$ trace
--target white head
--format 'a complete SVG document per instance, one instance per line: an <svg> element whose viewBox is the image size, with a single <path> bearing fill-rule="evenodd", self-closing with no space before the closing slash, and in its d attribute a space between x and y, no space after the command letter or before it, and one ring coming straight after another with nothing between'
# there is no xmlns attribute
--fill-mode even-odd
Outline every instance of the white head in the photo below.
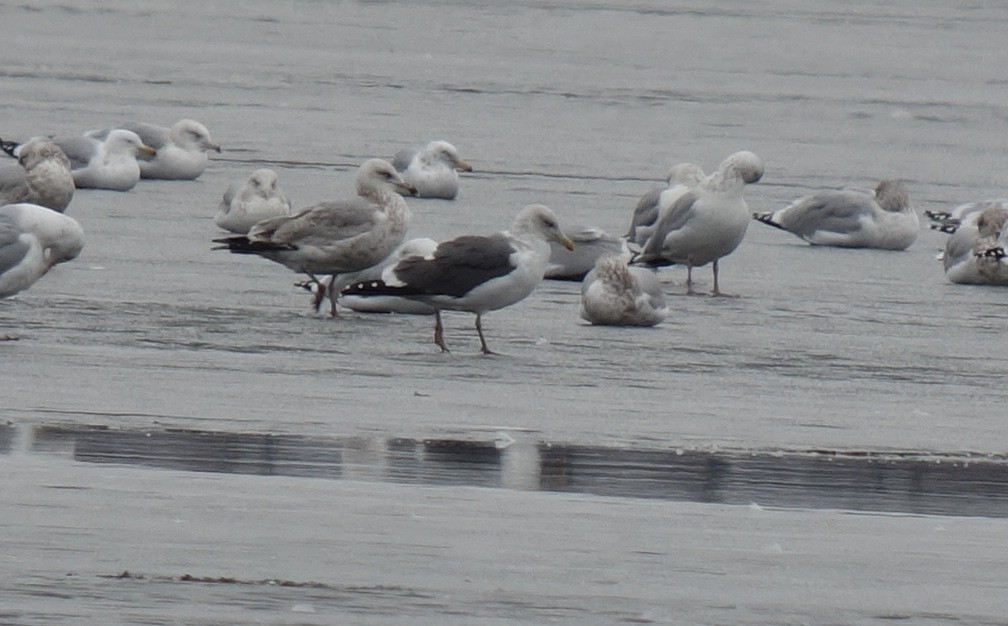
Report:
<svg viewBox="0 0 1008 626"><path fill-rule="evenodd" d="M514 235L531 234L548 242L555 241L570 251L574 250L574 242L563 233L556 216L550 208L540 204L534 204L526 207L516 216L511 230Z"/></svg>
<svg viewBox="0 0 1008 626"><path fill-rule="evenodd" d="M364 197L374 197L381 194L391 192L402 195L416 195L417 191L415 187L405 181L391 163L382 159L374 158L366 161L359 167L356 180L357 194Z"/></svg>
<svg viewBox="0 0 1008 626"><path fill-rule="evenodd" d="M123 129L113 129L108 134L104 142L105 152L112 154L128 154L135 157L140 156L152 157L156 155L156 150L153 148L144 144L138 135L131 131Z"/></svg>
<svg viewBox="0 0 1008 626"><path fill-rule="evenodd" d="M429 163L436 162L440 162L453 169L460 171L471 172L472 168L470 164L462 159L456 148L451 144L445 141L437 140L429 143L423 151L421 158Z"/></svg>
<svg viewBox="0 0 1008 626"><path fill-rule="evenodd" d="M249 177L244 188L249 191L251 195L267 198L276 194L277 190L277 174L272 170L268 168L262 168L254 171Z"/></svg>
<svg viewBox="0 0 1008 626"><path fill-rule="evenodd" d="M173 142L181 146L190 147L202 151L212 151L221 152L221 146L212 140L209 131L204 125L194 120L188 119L182 119L174 124L170 130L170 134Z"/></svg>
<svg viewBox="0 0 1008 626"><path fill-rule="evenodd" d="M741 151L733 154L726 158L720 165L719 170L725 178L738 178L747 184L758 182L762 177L764 173L764 166L762 160L754 153L747 151Z"/></svg>

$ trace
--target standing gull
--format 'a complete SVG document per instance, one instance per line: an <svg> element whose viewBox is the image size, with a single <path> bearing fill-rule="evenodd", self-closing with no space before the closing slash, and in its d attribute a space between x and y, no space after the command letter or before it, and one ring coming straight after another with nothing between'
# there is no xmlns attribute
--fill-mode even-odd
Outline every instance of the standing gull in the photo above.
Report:
<svg viewBox="0 0 1008 626"><path fill-rule="evenodd" d="M37 204L62 213L69 204L74 194L75 188L69 161L61 149L49 140L37 138L25 143L18 152L18 164L0 166L0 205L23 203Z"/></svg>
<svg viewBox="0 0 1008 626"><path fill-rule="evenodd" d="M718 280L719 259L733 252L743 239L751 219L750 212L742 194L746 185L761 180L764 169L761 159L752 152L742 151L731 155L720 165L719 170L705 178L694 190L686 192L660 217L652 235L646 242L636 261L653 267L674 264L687 265L687 293L693 294L692 268L713 263L713 295L721 295Z"/></svg>
<svg viewBox="0 0 1008 626"><path fill-rule="evenodd" d="M789 232L814 245L856 248L873 248L891 250L904 250L916 240L919 229L919 217L911 206L906 188L900 181L890 179L880 181L873 192L847 189L821 192L799 198L790 205L774 212L754 213L753 217L758 221Z"/></svg>
<svg viewBox="0 0 1008 626"><path fill-rule="evenodd" d="M459 191L459 171L472 172L472 166L461 158L456 148L447 141L431 141L427 146L417 151L403 150L394 155L392 163L406 181L416 187L418 197L427 198L454 199Z"/></svg>
<svg viewBox="0 0 1008 626"><path fill-rule="evenodd" d="M626 236L629 241L639 246L643 246L651 235L657 222L664 213L674 204L677 199L697 186L704 179L704 173L698 165L688 162L682 162L671 167L667 177L668 186L655 188L640 198L631 219L631 224Z"/></svg>
<svg viewBox="0 0 1008 626"><path fill-rule="evenodd" d="M215 224L220 228L239 234L246 234L257 223L265 219L290 215L291 205L285 194L278 186L276 173L267 167L254 171L240 187L233 183L224 194L215 218Z"/></svg>
<svg viewBox="0 0 1008 626"><path fill-rule="evenodd" d="M356 181L358 197L318 203L293 215L271 218L258 223L244 236L238 235L213 240L224 245L216 249L229 249L232 253L258 255L283 265L294 271L307 274L323 293L325 288L316 276L320 274L335 275L359 271L377 264L391 253L402 240L410 221L410 213L400 193L415 194L415 189L404 181L391 164L381 159L369 159L359 167ZM330 290L331 314L336 315L336 294Z"/></svg>
<svg viewBox="0 0 1008 626"><path fill-rule="evenodd" d="M45 207L27 203L19 203L0 207L0 299L9 297L29 287L43 276L56 264L71 260L78 256L84 245L82 228L76 220Z"/></svg>
<svg viewBox="0 0 1008 626"><path fill-rule="evenodd" d="M949 238L942 256L946 278L952 283L967 284L1008 285L1008 265L1003 260L1005 256L1005 247L1008 242L1008 207L999 203L990 203L980 211L967 214Z"/></svg>
<svg viewBox="0 0 1008 626"><path fill-rule="evenodd" d="M667 317L668 311L660 284L653 270L647 268L628 266L625 258L610 255L598 258L593 270L586 275L582 284L580 316L594 325L639 326L655 326Z"/></svg>
<svg viewBox="0 0 1008 626"><path fill-rule="evenodd" d="M557 241L569 249L575 245L563 233L553 212L543 205L533 204L518 213L510 231L487 236L466 235L440 243L432 254L406 258L384 272L381 280L356 283L344 292L351 295L395 295L410 298L428 304L434 309L435 325L434 342L445 352L449 351L443 336L442 310L455 310L476 313L475 325L483 354L491 354L482 331L482 314L514 304L528 296L541 281L550 255L549 241Z"/></svg>
<svg viewBox="0 0 1008 626"><path fill-rule="evenodd" d="M169 128L147 123L133 122L117 127L135 132L145 144L154 148L156 153L150 159L141 159L139 163L141 179L194 180L204 172L208 164L208 151L221 152L221 147L211 139L209 131L203 124L191 119L181 119ZM85 135L102 140L112 129L103 129L89 132Z"/></svg>

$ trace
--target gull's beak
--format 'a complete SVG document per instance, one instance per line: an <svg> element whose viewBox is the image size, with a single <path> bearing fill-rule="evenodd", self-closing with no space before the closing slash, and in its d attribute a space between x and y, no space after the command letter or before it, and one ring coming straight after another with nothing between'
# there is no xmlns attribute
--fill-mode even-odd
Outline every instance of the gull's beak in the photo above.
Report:
<svg viewBox="0 0 1008 626"><path fill-rule="evenodd" d="M416 187L404 181L396 181L394 185L400 194L403 195L418 196L418 191Z"/></svg>
<svg viewBox="0 0 1008 626"><path fill-rule="evenodd" d="M214 142L207 142L205 145L205 151L214 151L218 153L222 153L222 149L220 145Z"/></svg>
<svg viewBox="0 0 1008 626"><path fill-rule="evenodd" d="M570 238L563 234L559 234L559 235L553 239L569 251L573 251L575 248L575 244Z"/></svg>
<svg viewBox="0 0 1008 626"><path fill-rule="evenodd" d="M151 158L157 155L156 149L152 147L145 144L141 144L138 148L138 153L143 156Z"/></svg>
<svg viewBox="0 0 1008 626"><path fill-rule="evenodd" d="M458 159L455 163L455 167L458 171L467 172L472 172L473 170L472 166L466 160Z"/></svg>

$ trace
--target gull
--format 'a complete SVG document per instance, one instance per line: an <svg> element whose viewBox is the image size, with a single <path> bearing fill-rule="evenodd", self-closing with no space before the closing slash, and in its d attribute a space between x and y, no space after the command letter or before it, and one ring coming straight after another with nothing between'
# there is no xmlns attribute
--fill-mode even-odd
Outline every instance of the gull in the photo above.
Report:
<svg viewBox="0 0 1008 626"><path fill-rule="evenodd" d="M968 213L957 228L947 240L945 250L942 256L946 278L952 283L967 284L1008 285L1008 266L1005 262L1005 249L1008 242L1008 207L999 203L990 203L981 210Z"/></svg>
<svg viewBox="0 0 1008 626"><path fill-rule="evenodd" d="M639 246L643 246L654 231L655 225L663 214L674 204L677 199L697 186L705 177L701 167L691 162L683 162L672 166L667 177L667 186L655 188L640 198L631 219L631 224L626 236L629 241Z"/></svg>
<svg viewBox="0 0 1008 626"><path fill-rule="evenodd" d="M133 188L140 179L140 168L137 160L138 156L153 156L157 153L153 148L143 143L136 133L123 129L113 129L102 139L85 136L55 138L51 140L64 151L70 162L73 179L77 188L91 188L127 191Z"/></svg>
<svg viewBox="0 0 1008 626"><path fill-rule="evenodd" d="M324 294L325 288L315 275L324 274L335 275L359 271L375 265L389 255L402 240L410 221L410 212L400 193L415 194L415 188L405 182L391 164L381 159L369 159L358 168L356 183L358 197L318 203L293 215L270 218L255 224L246 235L238 235L212 240L223 245L214 249L227 249L236 254L255 254L281 264L297 272L307 274ZM336 293L330 290L331 314L336 316Z"/></svg>
<svg viewBox="0 0 1008 626"><path fill-rule="evenodd" d="M215 217L215 224L220 228L239 234L246 234L257 223L265 219L290 215L292 205L278 185L276 172L267 168L262 168L254 171L240 187L233 183L225 192Z"/></svg>
<svg viewBox="0 0 1008 626"><path fill-rule="evenodd" d="M46 207L28 203L18 203L0 207L0 299L9 297L29 287L37 281L55 265L76 258L84 247L83 230L76 220Z"/></svg>
<svg viewBox="0 0 1008 626"><path fill-rule="evenodd" d="M37 204L62 213L68 206L75 192L75 188L70 163L63 151L48 139L36 138L25 143L18 152L18 164L0 167L0 205L23 203Z"/></svg>
<svg viewBox="0 0 1008 626"><path fill-rule="evenodd" d="M468 311L476 315L475 324L483 354L493 354L487 345L482 329L482 314L515 304L527 297L542 280L550 255L549 241L556 241L571 250L575 244L562 232L554 212L542 204L532 204L520 211L510 230L487 236L467 235L441 242L431 254L406 258L384 271L381 280L359 282L343 292L352 295L403 296L429 305L434 309L435 323L434 342L444 352L448 352L441 315L442 310Z"/></svg>
<svg viewBox="0 0 1008 626"><path fill-rule="evenodd" d="M920 224L919 217L910 204L906 187L898 179L881 180L873 191L847 189L826 191L801 197L788 206L773 212L753 213L754 220L787 231L814 245L855 248L870 248L892 250L904 250L917 239Z"/></svg>
<svg viewBox="0 0 1008 626"><path fill-rule="evenodd" d="M427 198L454 199L459 191L459 171L472 172L472 166L461 158L456 148L446 141L437 140L431 142L425 147L419 150L403 150L394 155L392 163L407 182L416 187L418 197Z"/></svg>
<svg viewBox="0 0 1008 626"><path fill-rule="evenodd" d="M667 317L668 311L660 284L654 271L643 267L628 266L626 259L619 256L609 255L598 258L593 270L586 275L582 283L580 317L594 325L637 326L655 326Z"/></svg>
<svg viewBox="0 0 1008 626"><path fill-rule="evenodd" d="M751 219L750 212L742 194L746 185L761 180L764 170L762 160L752 152L742 151L730 155L720 166L718 171L708 176L694 189L681 195L659 219L650 238L646 241L641 252L634 261L653 267L674 264L687 265L687 294L693 294L692 269L712 262L713 272L713 295L722 295L718 281L719 259L733 252L743 239Z"/></svg>
<svg viewBox="0 0 1008 626"><path fill-rule="evenodd" d="M209 131L203 124L191 119L181 119L169 128L147 123L131 122L117 128L129 130L137 134L145 144L152 147L156 152L151 158L139 160L141 179L193 180L199 177L205 170L209 161L207 153L210 151L221 152L221 147L211 139ZM90 131L84 135L103 140L112 129Z"/></svg>

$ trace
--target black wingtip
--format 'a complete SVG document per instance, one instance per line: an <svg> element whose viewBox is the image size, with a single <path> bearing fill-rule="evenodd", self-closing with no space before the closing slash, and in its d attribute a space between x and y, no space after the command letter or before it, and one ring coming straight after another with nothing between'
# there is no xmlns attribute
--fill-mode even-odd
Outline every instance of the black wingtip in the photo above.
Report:
<svg viewBox="0 0 1008 626"><path fill-rule="evenodd" d="M976 256L982 258L992 258L998 260L1004 259L1008 255L1008 251L1003 247L994 247L976 253Z"/></svg>
<svg viewBox="0 0 1008 626"><path fill-rule="evenodd" d="M959 220L945 220L947 221L937 222L930 224L930 229L939 231L946 234L953 234L957 231L961 224Z"/></svg>
<svg viewBox="0 0 1008 626"><path fill-rule="evenodd" d="M760 213L754 212L752 215L755 220L781 230L788 230L783 226L773 220L773 213Z"/></svg>
<svg viewBox="0 0 1008 626"><path fill-rule="evenodd" d="M0 139L0 150L12 157L16 158L15 152L20 144L17 142Z"/></svg>
<svg viewBox="0 0 1008 626"><path fill-rule="evenodd" d="M295 250L297 247L291 245L249 240L247 236L237 235L235 236L213 239L212 242L222 244L211 249L216 250L225 249L235 253L239 253L255 254L260 252L275 251L284 251Z"/></svg>

